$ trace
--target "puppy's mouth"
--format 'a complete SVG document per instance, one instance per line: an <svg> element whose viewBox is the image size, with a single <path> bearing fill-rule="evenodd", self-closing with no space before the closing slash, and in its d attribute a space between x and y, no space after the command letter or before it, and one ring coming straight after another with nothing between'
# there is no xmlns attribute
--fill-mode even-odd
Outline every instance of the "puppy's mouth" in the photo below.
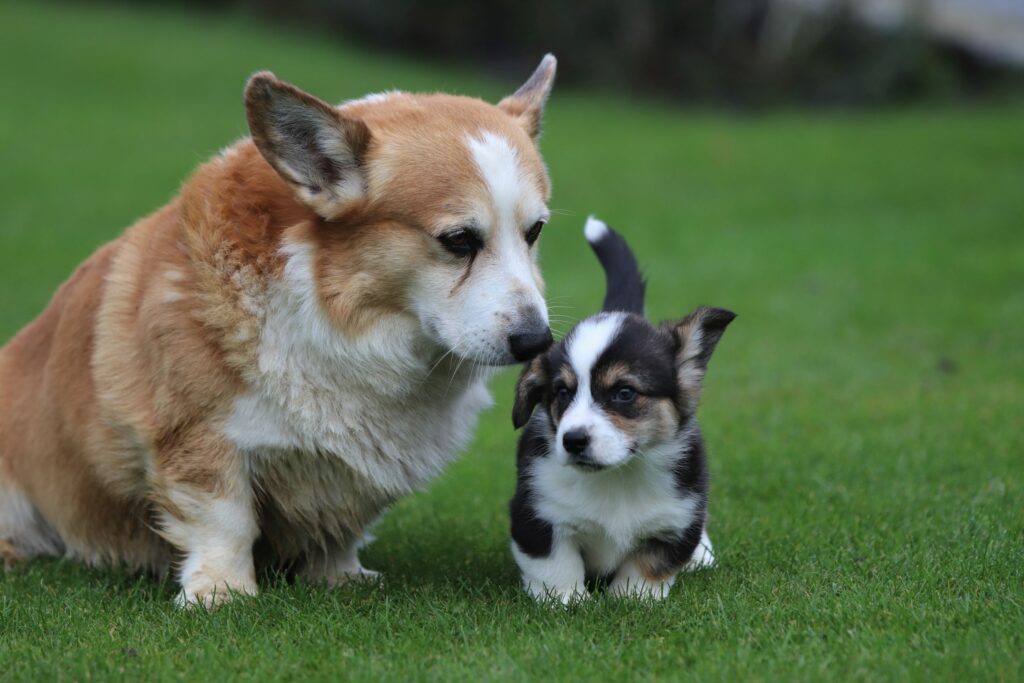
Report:
<svg viewBox="0 0 1024 683"><path fill-rule="evenodd" d="M608 466L591 461L575 460L571 462L572 466L579 470L587 472L599 472L608 469Z"/></svg>
<svg viewBox="0 0 1024 683"><path fill-rule="evenodd" d="M632 445L627 448L628 455L617 462L610 464L600 463L588 457L582 456L570 456L569 464L580 471L595 473L594 472L610 471L623 468L633 462L639 451L638 446Z"/></svg>

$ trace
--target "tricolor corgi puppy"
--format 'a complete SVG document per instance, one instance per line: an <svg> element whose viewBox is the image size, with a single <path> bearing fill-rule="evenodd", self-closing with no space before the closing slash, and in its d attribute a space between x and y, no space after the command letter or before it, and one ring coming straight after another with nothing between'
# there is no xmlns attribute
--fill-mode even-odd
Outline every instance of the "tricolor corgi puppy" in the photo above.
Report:
<svg viewBox="0 0 1024 683"><path fill-rule="evenodd" d="M678 322L654 326L643 317L645 285L633 255L623 238L597 219L589 219L584 233L606 272L607 290L602 312L577 324L562 341L528 364L519 380L513 415L515 428L528 425L519 442L517 489L511 503L512 552L520 568L525 589L538 600L557 599L564 603L587 596L587 581L604 580L612 594L665 599L679 570L711 565L715 559L706 531L708 478L704 446L695 416L706 367L716 344L735 315L723 309L700 307Z"/></svg>
<svg viewBox="0 0 1024 683"><path fill-rule="evenodd" d="M171 202L99 250L60 288L47 309L0 350L0 562L50 555L165 572L176 570L181 586L178 603L212 605L238 593L255 594L257 565L288 566L304 578L332 585L376 576L361 566L356 551L367 529L391 503L437 476L468 441L479 413L491 401L484 384L495 367L529 359L551 342L537 259L537 240L547 219L550 182L537 147L542 111L555 77L555 59L548 55L525 85L495 106L467 97L386 92L333 106L265 72L251 77L244 95L250 135L199 168Z"/></svg>

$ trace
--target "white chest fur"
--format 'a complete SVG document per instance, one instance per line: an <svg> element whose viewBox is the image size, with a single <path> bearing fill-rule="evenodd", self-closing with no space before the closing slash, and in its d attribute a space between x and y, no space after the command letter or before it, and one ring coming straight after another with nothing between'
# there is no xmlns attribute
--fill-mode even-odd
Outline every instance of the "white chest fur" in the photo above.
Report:
<svg viewBox="0 0 1024 683"><path fill-rule="evenodd" d="M422 487L451 461L469 440L479 412L490 404L485 371L462 367L449 358L438 362L439 353L424 338L416 320L395 315L357 338L345 338L325 317L314 294L308 254L300 247L286 247L289 259L282 282L273 284L264 298L254 303L263 322L259 345L259 367L248 392L237 398L223 432L241 450L249 455L254 476L279 509L312 519L341 515L355 518L376 517L381 507L404 494ZM353 505L378 509L352 510Z"/></svg>
<svg viewBox="0 0 1024 683"><path fill-rule="evenodd" d="M666 454L647 454L619 468L597 472L583 472L545 457L533 463L532 478L538 512L564 534L571 535L584 556L588 569L598 572L613 572L641 540L668 530L686 529L698 515L698 498L681 494L666 463Z"/></svg>

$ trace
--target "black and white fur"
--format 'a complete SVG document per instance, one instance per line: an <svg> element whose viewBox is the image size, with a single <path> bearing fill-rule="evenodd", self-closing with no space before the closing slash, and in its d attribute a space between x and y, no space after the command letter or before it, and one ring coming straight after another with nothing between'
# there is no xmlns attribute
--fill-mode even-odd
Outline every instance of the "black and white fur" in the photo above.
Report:
<svg viewBox="0 0 1024 683"><path fill-rule="evenodd" d="M705 451L695 414L707 363L722 334L735 315L723 309L700 307L678 322L654 326L643 317L645 284L626 241L603 223L591 217L584 232L606 272L607 291L602 312L578 323L563 340L527 366L519 381L513 419L516 428L528 425L519 442L517 490L510 504L513 554L521 570L524 588L538 600L554 599L565 603L588 596L587 580L605 580L612 595L664 599L679 571L712 565L715 558L706 532L708 479Z"/></svg>

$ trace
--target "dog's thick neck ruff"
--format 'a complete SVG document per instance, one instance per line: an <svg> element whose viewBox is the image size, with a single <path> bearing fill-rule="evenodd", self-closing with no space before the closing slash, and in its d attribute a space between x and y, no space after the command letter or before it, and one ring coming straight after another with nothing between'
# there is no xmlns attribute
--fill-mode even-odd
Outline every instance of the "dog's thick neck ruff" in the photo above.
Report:
<svg viewBox="0 0 1024 683"><path fill-rule="evenodd" d="M547 57L521 88L495 106L467 97L389 93L332 106L266 72L255 75L246 87L245 106L251 134L197 169L174 200L92 256L60 290L47 310L0 351L0 560L58 552L93 563L122 563L163 573L180 566L181 602L212 604L256 589L253 547L258 538L261 562L292 567L310 579L336 583L373 576L358 561L356 550L368 526L398 497L425 485L467 444L479 412L490 402L484 385L493 368L531 357L551 342L535 244L548 215L549 180L537 147L542 110L554 78L555 59Z"/></svg>
<svg viewBox="0 0 1024 683"><path fill-rule="evenodd" d="M338 459L377 498L391 500L417 489L437 475L466 444L480 410L491 404L485 385L494 369L456 357L434 343L413 316L385 316L354 338L338 334L317 304L309 246L287 243L283 277L271 285L262 303L254 304L264 322L256 353L256 366L244 392L235 399L223 432L239 450L256 455L257 473L264 471L267 458L280 458L286 452ZM279 487L265 486L272 498Z"/></svg>

